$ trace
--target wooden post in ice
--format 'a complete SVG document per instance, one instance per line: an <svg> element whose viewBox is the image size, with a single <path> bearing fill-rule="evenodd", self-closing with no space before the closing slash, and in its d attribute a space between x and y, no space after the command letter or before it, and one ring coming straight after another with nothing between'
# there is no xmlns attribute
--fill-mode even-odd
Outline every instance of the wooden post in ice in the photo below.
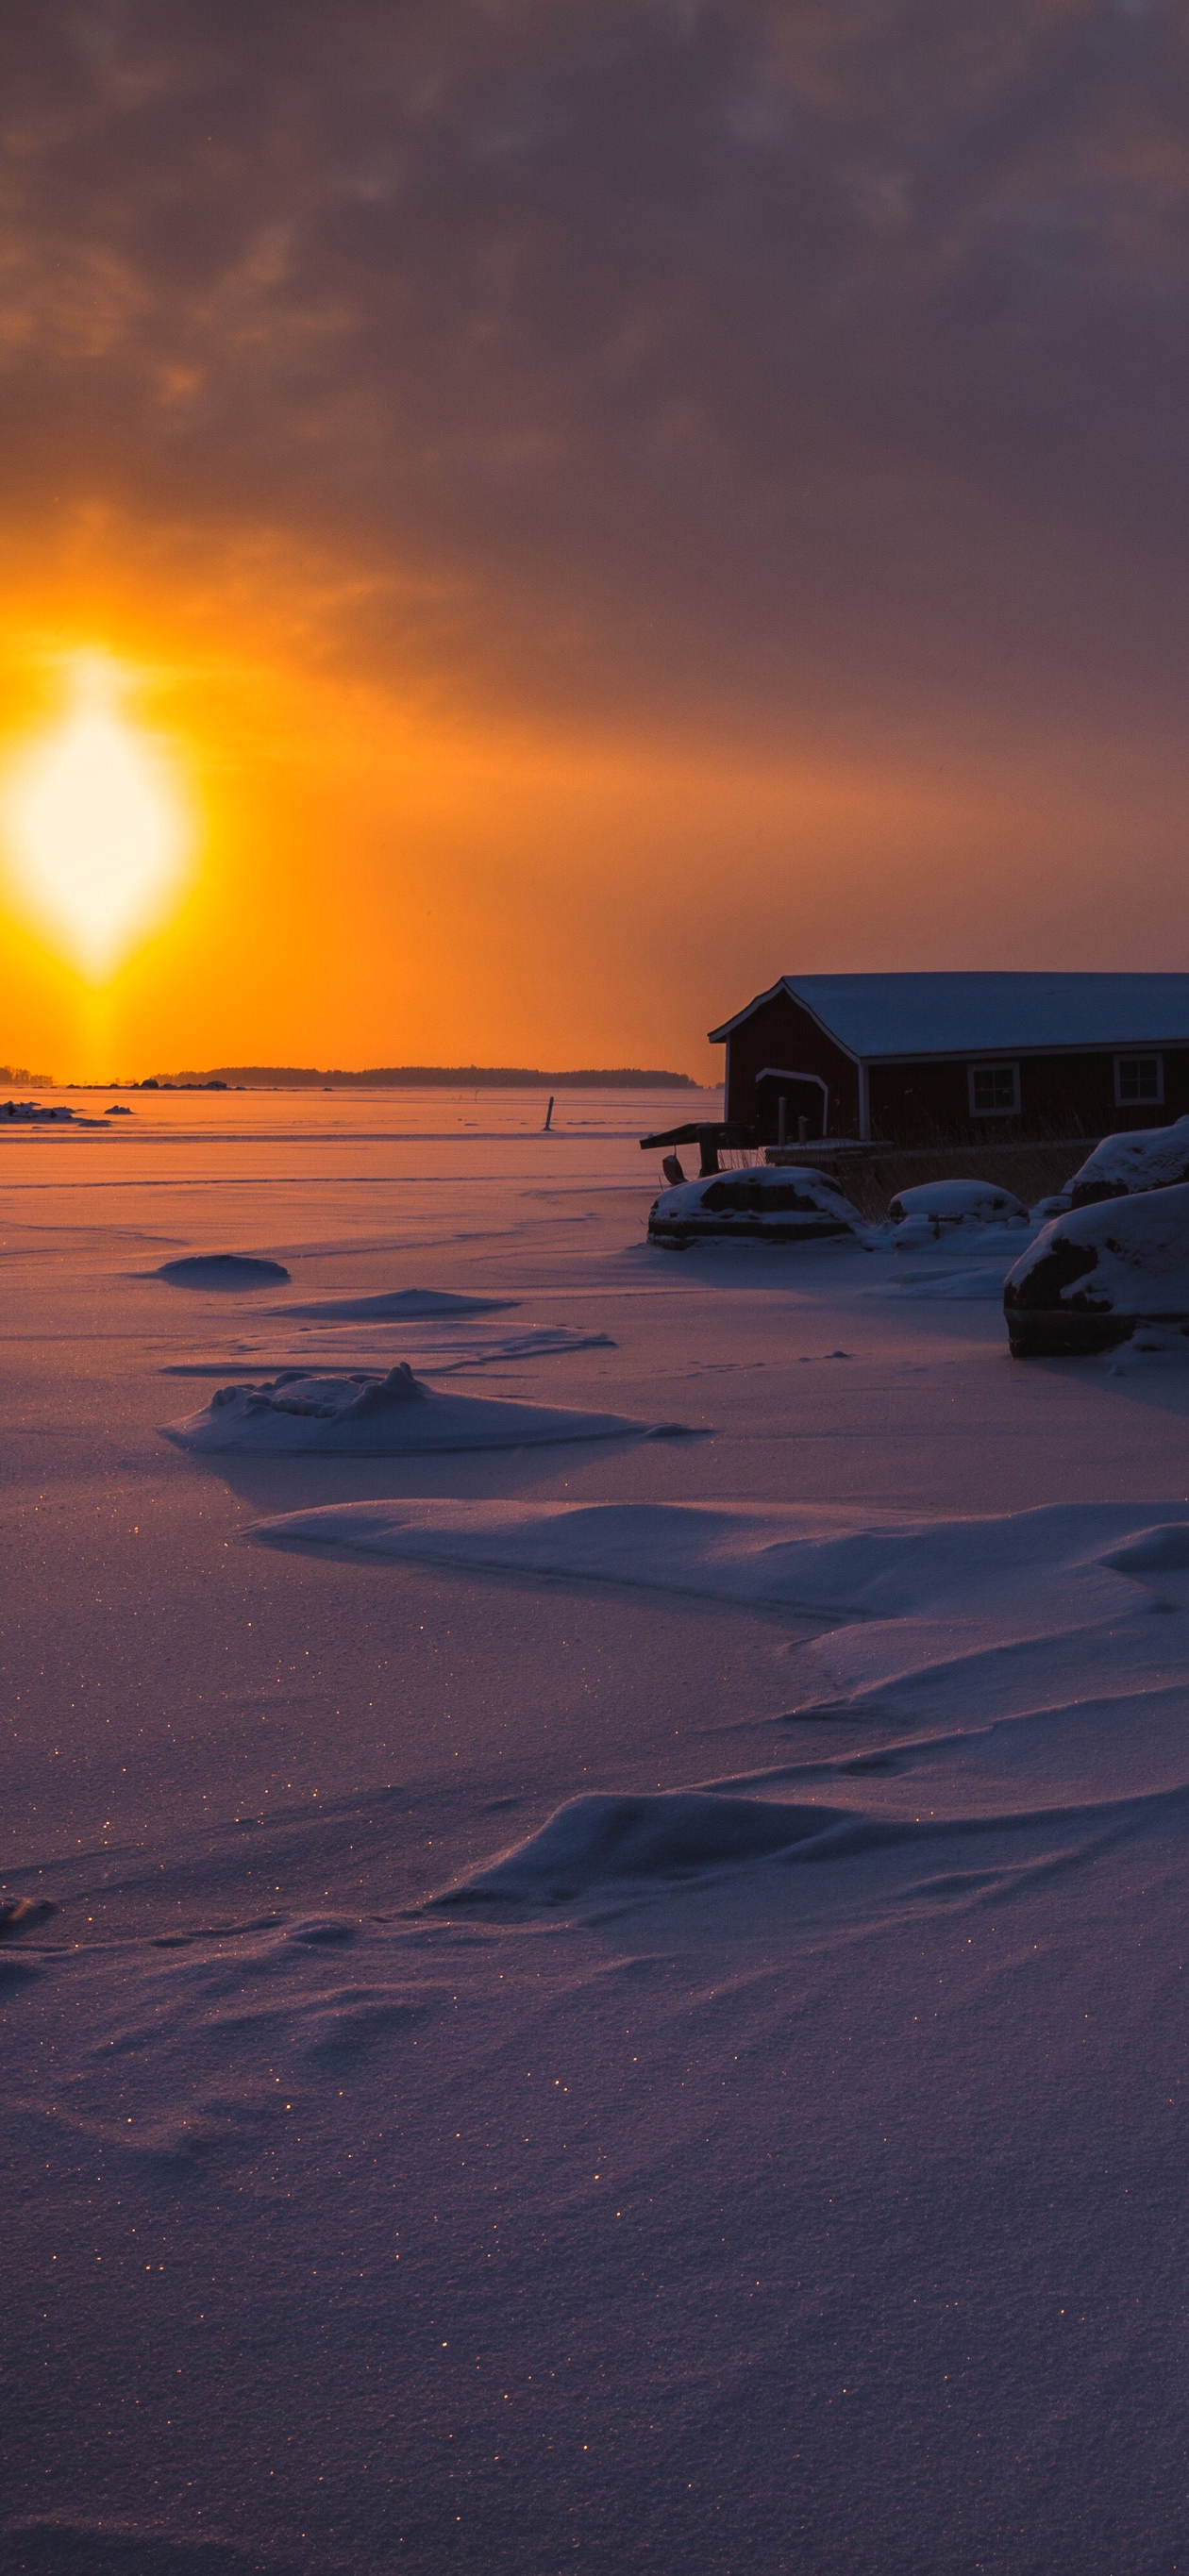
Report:
<svg viewBox="0 0 1189 2576"><path fill-rule="evenodd" d="M554 1106L554 1095L550 1095L542 1133L549 1133L551 1129L551 1124Z"/></svg>

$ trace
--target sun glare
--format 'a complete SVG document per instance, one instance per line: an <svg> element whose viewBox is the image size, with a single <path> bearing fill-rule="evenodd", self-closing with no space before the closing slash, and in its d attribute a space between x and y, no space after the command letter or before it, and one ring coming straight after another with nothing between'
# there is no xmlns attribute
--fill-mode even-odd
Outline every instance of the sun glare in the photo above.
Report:
<svg viewBox="0 0 1189 2576"><path fill-rule="evenodd" d="M93 983L104 982L182 893L192 832L181 788L163 748L121 711L128 680L117 664L98 654L79 654L67 664L71 703L55 728L15 757L0 790L0 807L10 880L23 910Z"/></svg>

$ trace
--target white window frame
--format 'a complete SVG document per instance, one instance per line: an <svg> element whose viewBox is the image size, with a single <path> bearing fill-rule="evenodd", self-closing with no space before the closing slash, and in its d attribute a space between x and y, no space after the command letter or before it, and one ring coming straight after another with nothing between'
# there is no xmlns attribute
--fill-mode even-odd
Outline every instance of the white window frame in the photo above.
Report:
<svg viewBox="0 0 1189 2576"><path fill-rule="evenodd" d="M1018 1116L1020 1112L1020 1076L1018 1063L1009 1063L985 1061L967 1065L969 1114L973 1119L1005 1116ZM1011 1074L1013 1094L1012 1102L992 1109L977 1107L975 1095L975 1079L978 1074Z"/></svg>
<svg viewBox="0 0 1189 2576"><path fill-rule="evenodd" d="M1116 1108L1138 1108L1163 1105L1165 1096L1163 1055L1154 1049L1130 1051L1114 1056L1114 1096ZM1124 1064L1137 1064L1152 1061L1156 1067L1156 1089L1153 1093L1124 1098L1121 1087L1121 1070Z"/></svg>

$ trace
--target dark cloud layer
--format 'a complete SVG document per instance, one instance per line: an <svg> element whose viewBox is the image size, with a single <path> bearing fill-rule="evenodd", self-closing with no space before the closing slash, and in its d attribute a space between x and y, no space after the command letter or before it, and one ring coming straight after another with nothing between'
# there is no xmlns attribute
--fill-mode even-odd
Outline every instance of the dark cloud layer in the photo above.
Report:
<svg viewBox="0 0 1189 2576"><path fill-rule="evenodd" d="M219 548L269 530L295 566L336 563L359 595L336 615L338 649L520 706L829 727L929 723L948 706L1165 729L1179 724L1189 623L1185 594L1189 380L1189 28L1181 11L1127 0L1007 0L995 10L943 0L586 4L583 0L237 0L49 0L6 17L0 65L5 150L0 386L9 501L33 524L96 502Z"/></svg>

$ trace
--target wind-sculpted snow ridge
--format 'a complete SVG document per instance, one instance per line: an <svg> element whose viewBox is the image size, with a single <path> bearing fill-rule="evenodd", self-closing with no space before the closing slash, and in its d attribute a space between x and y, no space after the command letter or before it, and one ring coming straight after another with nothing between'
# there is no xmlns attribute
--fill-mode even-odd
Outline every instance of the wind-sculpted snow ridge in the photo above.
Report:
<svg viewBox="0 0 1189 2576"><path fill-rule="evenodd" d="M1073 1503L996 1517L906 1521L788 1506L414 1501L346 1504L263 1522L252 1535L272 1545L313 1545L333 1553L542 1579L595 1580L714 1601L800 1622L790 1723L866 1725L875 1741L760 1775L765 1795L846 1794L861 1773L867 1824L969 1823L1037 1810L1059 1816L1092 1802L1179 1794L1189 1780L1189 1635L1183 1619L1153 1617L1153 1610L1189 1611L1189 1507Z"/></svg>
<svg viewBox="0 0 1189 2576"><path fill-rule="evenodd" d="M609 1896L644 1896L760 1867L871 1861L877 1856L901 1863L901 1895L918 1894L923 1860L933 1881L940 1861L981 1859L996 1890L1003 1892L1005 1870L1029 1873L1074 1865L1148 1827L1165 1825L1171 1808L1189 1804L1189 1783L1167 1791L1091 1804L1071 1800L1054 1807L959 1815L879 1813L768 1796L741 1797L697 1788L641 1795L594 1792L566 1803L530 1838L432 1899L425 1911L455 1913L471 1908L574 1909ZM979 1875L968 1868L960 1876L967 1885ZM961 1848L973 1842L981 1847L973 1856Z"/></svg>
<svg viewBox="0 0 1189 2576"><path fill-rule="evenodd" d="M430 1390L404 1362L384 1374L286 1369L270 1382L229 1384L215 1391L207 1407L165 1428L164 1435L183 1447L204 1454L279 1455L309 1453L370 1456L512 1448L579 1441L680 1436L687 1426L649 1423L629 1417L470 1396L442 1395Z"/></svg>
<svg viewBox="0 0 1189 2576"><path fill-rule="evenodd" d="M409 1288L367 1295L334 1297L302 1303L288 1303L269 1310L282 1319L310 1319L331 1325L340 1322L418 1321L440 1317L446 1319L506 1310L522 1303L516 1297L490 1297L419 1288Z"/></svg>
<svg viewBox="0 0 1189 2576"><path fill-rule="evenodd" d="M274 1545L314 1545L341 1553L540 1576L596 1579L834 1620L989 1620L1006 1634L1025 1628L1041 1635L1121 1613L1133 1597L1103 1551L1123 1547L1156 1520L1189 1524L1189 1507L1055 1504L1016 1514L938 1520L872 1516L815 1506L684 1503L598 1503L410 1500L343 1504L286 1515L257 1525L252 1535Z"/></svg>
<svg viewBox="0 0 1189 2576"><path fill-rule="evenodd" d="M588 1794L566 1803L529 1840L433 1902L445 1907L488 1901L551 1906L568 1904L591 1890L618 1883L683 1881L722 1867L770 1857L819 1837L832 1825L850 1821L846 1810L685 1790L647 1795Z"/></svg>

